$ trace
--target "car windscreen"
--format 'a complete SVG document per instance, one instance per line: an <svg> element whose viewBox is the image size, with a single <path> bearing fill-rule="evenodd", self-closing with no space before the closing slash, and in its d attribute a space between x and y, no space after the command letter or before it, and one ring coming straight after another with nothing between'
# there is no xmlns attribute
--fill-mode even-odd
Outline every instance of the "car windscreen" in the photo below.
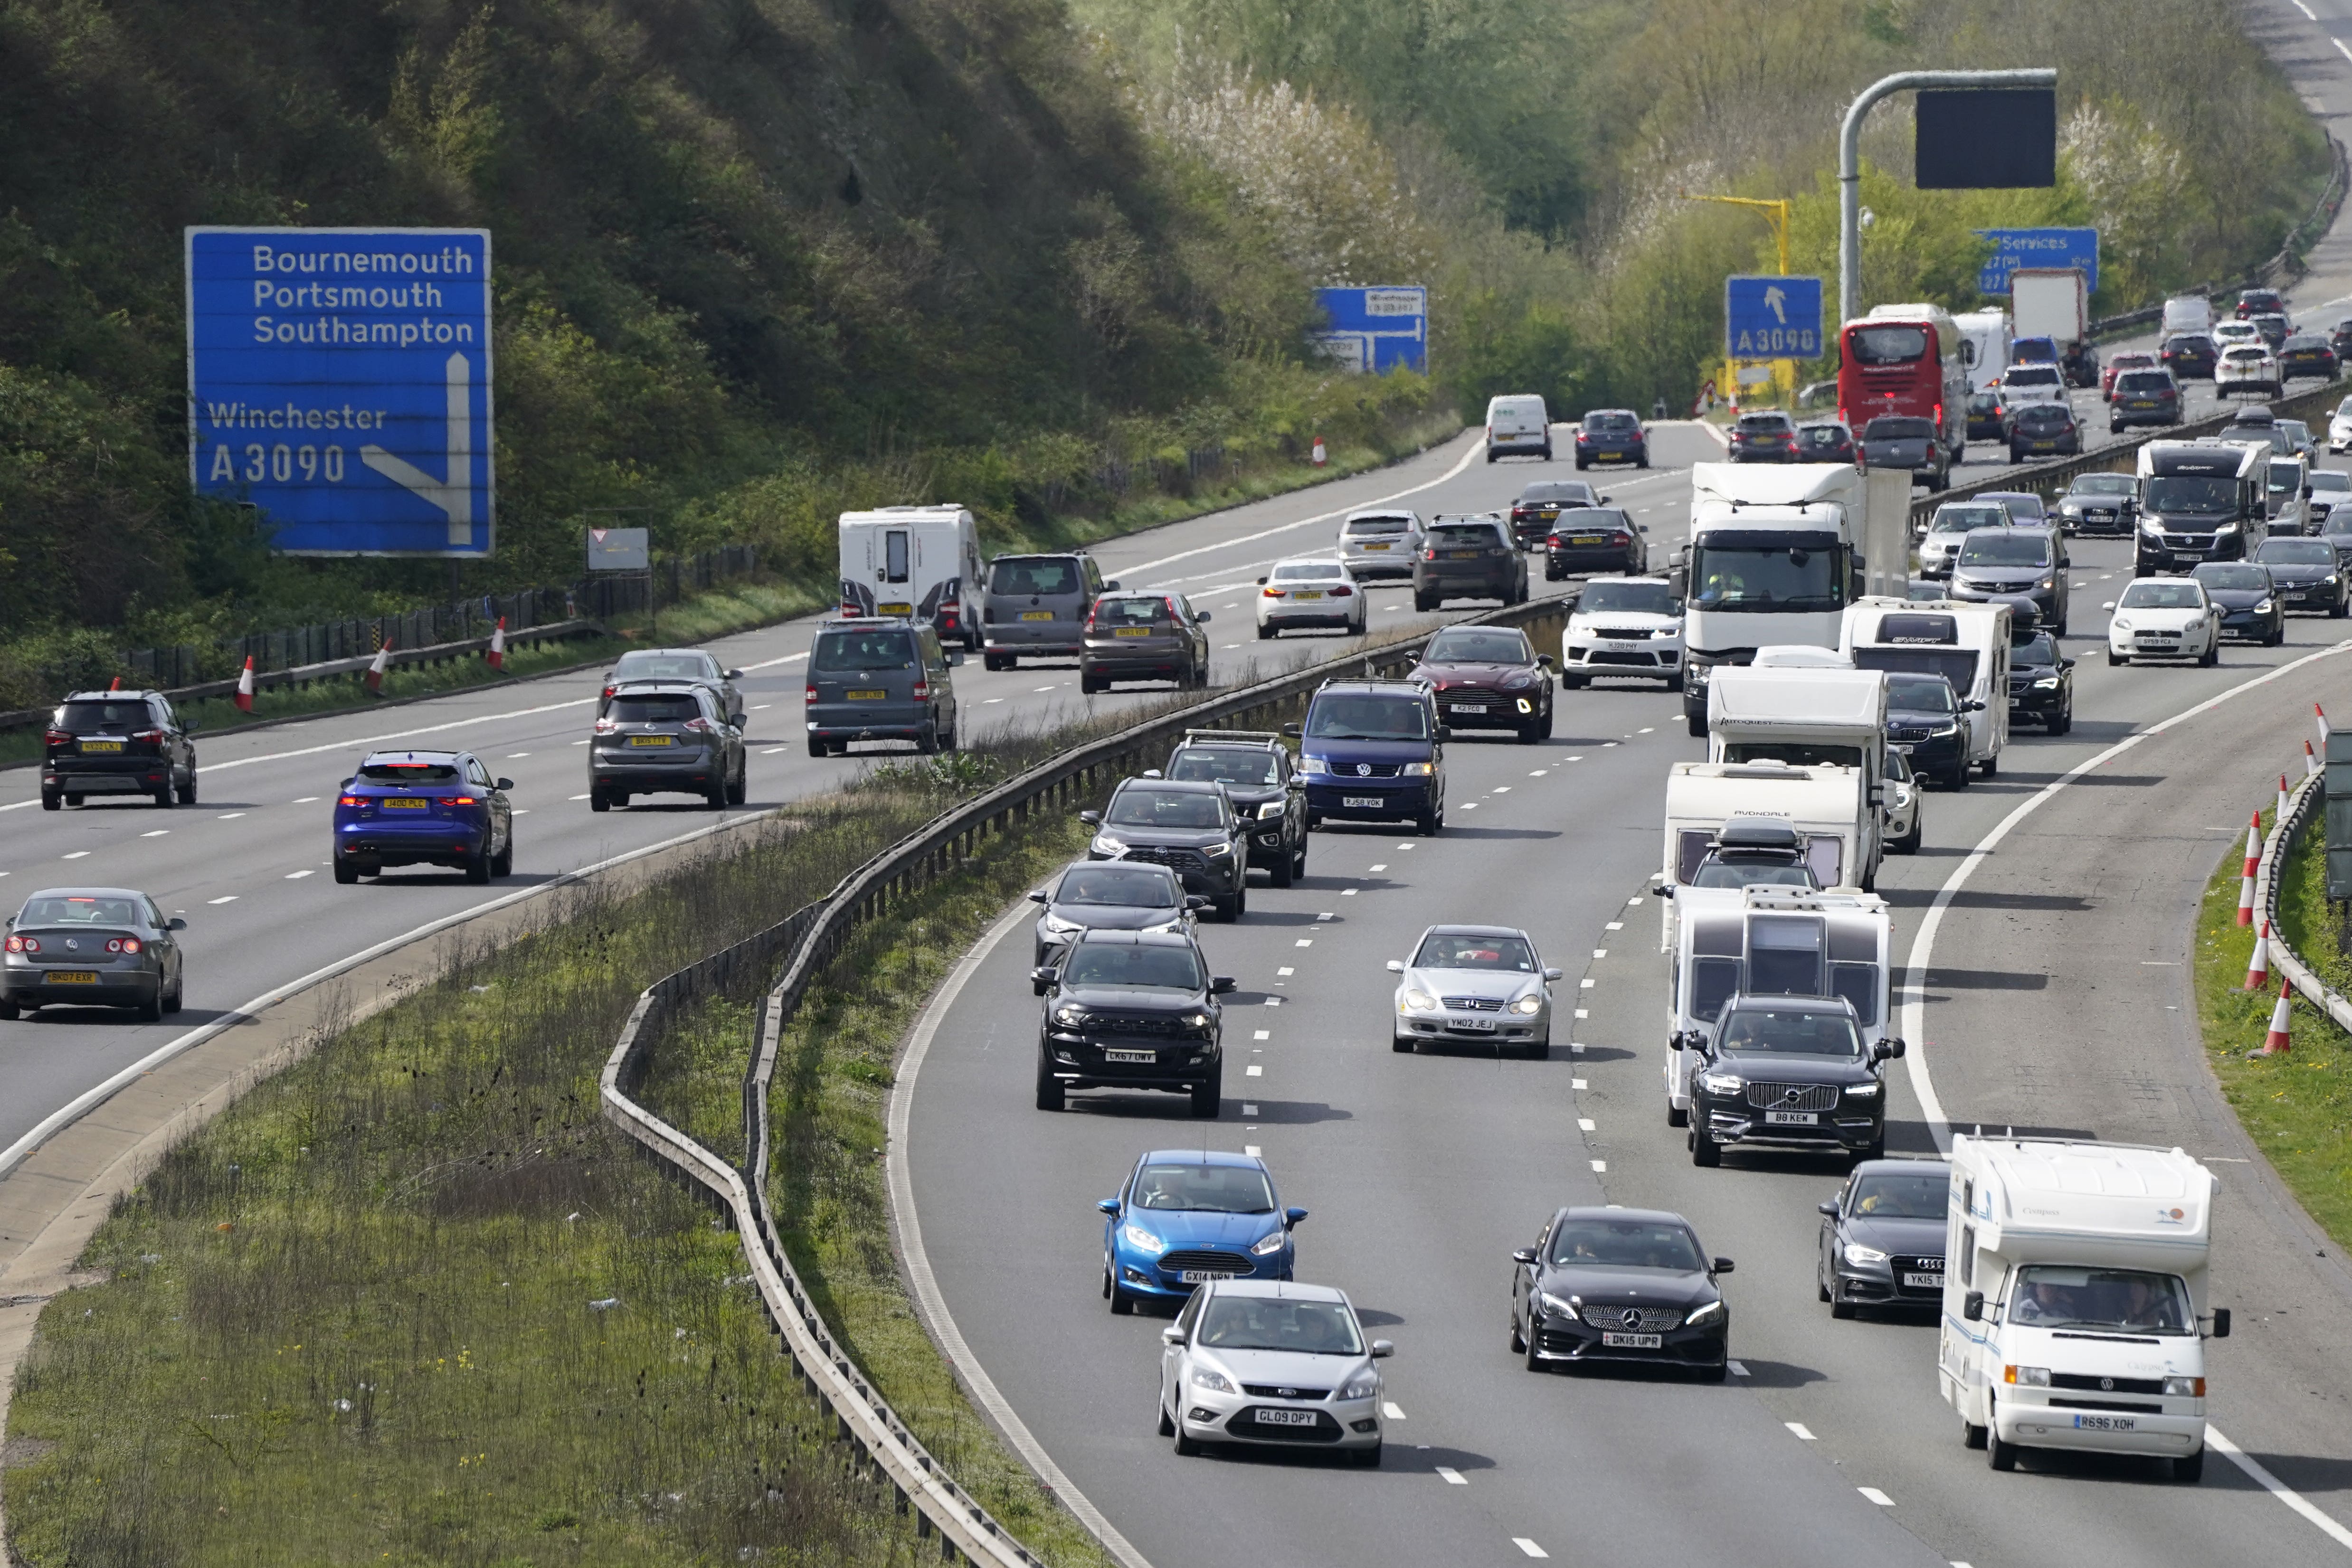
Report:
<svg viewBox="0 0 2352 1568"><path fill-rule="evenodd" d="M1352 1314L1344 1302L1221 1293L1210 1302L1195 1333L1195 1343L1202 1347L1233 1351L1269 1351L1307 1354L1360 1355L1364 1348Z"/></svg>
<svg viewBox="0 0 2352 1568"><path fill-rule="evenodd" d="M140 925L140 911L135 900L119 897L68 895L28 899L16 923L16 927Z"/></svg>
<svg viewBox="0 0 2352 1568"><path fill-rule="evenodd" d="M1108 598L1097 601L1094 613L1097 622L1117 625L1172 625L1172 613L1168 600L1157 595L1149 597Z"/></svg>
<svg viewBox="0 0 2352 1568"><path fill-rule="evenodd" d="M2125 610L2172 609L2200 609L2205 606L2200 588L2188 582L2171 582L2146 580L2135 582L2126 588L2119 599L2118 608Z"/></svg>
<svg viewBox="0 0 2352 1568"><path fill-rule="evenodd" d="M1690 605L1700 610L1792 612L1833 611L1844 606L1845 575L1840 552L1806 537L1805 545L1759 540L1752 544L1709 541L1690 546Z"/></svg>
<svg viewBox="0 0 2352 1568"><path fill-rule="evenodd" d="M2048 540L2039 536L2006 534L1988 532L1971 535L1963 545L1958 559L1960 566L1983 565L2022 567L2040 567L2049 564L2050 551Z"/></svg>
<svg viewBox="0 0 2352 1568"><path fill-rule="evenodd" d="M1167 772L1171 779L1192 781L1217 781L1237 786L1260 787L1280 782L1279 760L1269 751L1234 747L1190 748L1177 753Z"/></svg>
<svg viewBox="0 0 2352 1568"><path fill-rule="evenodd" d="M2352 490L2352 476L2340 471L2326 470L2314 470L2310 476L2311 487L2315 490L2342 491Z"/></svg>
<svg viewBox="0 0 2352 1568"><path fill-rule="evenodd" d="M2132 1334L2164 1333L2185 1334L2195 1332L2193 1312L2179 1277L2143 1270L2031 1264L2020 1269L2008 1310L2009 1321L2046 1330L2069 1330Z"/></svg>
<svg viewBox="0 0 2352 1568"><path fill-rule="evenodd" d="M1664 583L1589 581L1578 602L1578 614L1639 613L1670 616L1678 613L1680 609L1669 585Z"/></svg>
<svg viewBox="0 0 2352 1568"><path fill-rule="evenodd" d="M1108 862L1073 867L1065 873L1052 897L1053 904L1129 908L1171 908L1181 905L1182 898L1172 874L1163 868Z"/></svg>
<svg viewBox="0 0 2352 1568"><path fill-rule="evenodd" d="M1847 352L1862 366L1883 366L1906 364L1919 361L1927 354L1929 345L1929 329L1919 326L1886 326L1853 329L1844 335Z"/></svg>
<svg viewBox="0 0 2352 1568"><path fill-rule="evenodd" d="M1313 703L1305 733L1309 738L1418 741L1430 738L1429 713L1422 702L1414 698L1364 694L1319 696Z"/></svg>
<svg viewBox="0 0 2352 1568"><path fill-rule="evenodd" d="M624 653L614 665L613 674L614 679L710 679L715 674L709 661L701 655L647 653Z"/></svg>
<svg viewBox="0 0 2352 1568"><path fill-rule="evenodd" d="M2112 474L2081 475L2071 485L2067 494L2071 496L2093 496L2101 497L2129 496L2136 489L2137 482L2131 476Z"/></svg>
<svg viewBox="0 0 2352 1568"><path fill-rule="evenodd" d="M1136 1208L1240 1214L1269 1214L1275 1207L1272 1186L1264 1170L1247 1166L1192 1164L1151 1164L1142 1166L1134 1179L1131 1202Z"/></svg>
<svg viewBox="0 0 2352 1568"><path fill-rule="evenodd" d="M1371 516L1350 518L1346 525L1345 531L1349 537L1386 537L1404 534L1409 530L1411 519L1402 516Z"/></svg>
<svg viewBox="0 0 2352 1568"><path fill-rule="evenodd" d="M1856 1176L1849 1196L1848 1213L1856 1217L1883 1218L1942 1219L1948 1212L1949 1176L1945 1167L1935 1167L1915 1171L1867 1172Z"/></svg>
<svg viewBox="0 0 2352 1568"><path fill-rule="evenodd" d="M913 637L903 628L835 631L820 633L812 653L812 672L827 673L916 668L917 661Z"/></svg>
<svg viewBox="0 0 2352 1568"><path fill-rule="evenodd" d="M2229 515L2236 510L2238 497L2237 482L2233 477L2207 476L2157 476L2147 478L2142 505L2147 512L2162 515Z"/></svg>
<svg viewBox="0 0 2352 1568"><path fill-rule="evenodd" d="M2210 590L2260 591L2268 591L2273 585L2270 574L2260 565L2206 562L2196 567L2191 575Z"/></svg>
<svg viewBox="0 0 2352 1568"><path fill-rule="evenodd" d="M1850 433L1842 426L1832 424L1812 424L1799 427L1798 434L1801 444L1806 446L1831 449L1841 448L1851 440Z"/></svg>
<svg viewBox="0 0 2352 1568"><path fill-rule="evenodd" d="M2049 336L2018 338L2012 341L2012 357L2014 361L2047 362L2055 361L2057 354L2055 340Z"/></svg>
<svg viewBox="0 0 2352 1568"><path fill-rule="evenodd" d="M1065 988L1148 988L1196 992L1202 988L1202 978L1199 964L1191 946L1096 942L1082 942L1073 948L1065 962L1061 980Z"/></svg>
<svg viewBox="0 0 2352 1568"><path fill-rule="evenodd" d="M1890 673L1942 676L1956 692L1974 688L1977 655L1969 651L1914 646L1856 647L1852 653L1856 668L1882 670Z"/></svg>
<svg viewBox="0 0 2352 1568"><path fill-rule="evenodd" d="M2009 513L1998 507L1969 507L1948 506L1939 508L1933 516L1929 528L1930 533L1961 533L1979 528L2006 527L2010 521Z"/></svg>
<svg viewBox="0 0 2352 1568"><path fill-rule="evenodd" d="M1895 675L1890 678L1887 684L1889 709L1910 713L1951 714L1957 711L1953 689L1945 678Z"/></svg>
<svg viewBox="0 0 2352 1568"><path fill-rule="evenodd" d="M1527 973L1534 972L1533 956L1527 943L1517 936L1440 932L1425 937L1412 967L1418 968L1465 969Z"/></svg>
<svg viewBox="0 0 2352 1568"><path fill-rule="evenodd" d="M1559 503L1592 505L1596 498L1596 494L1588 483L1571 481L1530 483L1518 497L1519 504L1538 504Z"/></svg>
<svg viewBox="0 0 2352 1568"><path fill-rule="evenodd" d="M1083 575L1077 562L1067 559L1000 559L992 564L989 591L1007 595L1066 595L1083 592Z"/></svg>
<svg viewBox="0 0 2352 1568"><path fill-rule="evenodd" d="M1482 547L1499 548L1501 542L1493 528L1486 525L1442 525L1433 527L1427 531L1426 541L1433 548L1444 549Z"/></svg>
<svg viewBox="0 0 2352 1568"><path fill-rule="evenodd" d="M2303 488L2304 475L2300 464L2273 462L2268 472L2267 491L2273 497L2296 494Z"/></svg>
<svg viewBox="0 0 2352 1568"><path fill-rule="evenodd" d="M1759 885L1786 886L1811 890L1816 885L1810 871L1801 863L1778 860L1768 862L1712 858L1702 862L1693 876L1689 885L1703 888L1738 888Z"/></svg>
<svg viewBox="0 0 2352 1568"><path fill-rule="evenodd" d="M1525 664L1532 662L1533 655L1522 634L1517 632L1477 629L1443 631L1434 637L1421 658L1423 664L1472 663Z"/></svg>
<svg viewBox="0 0 2352 1568"><path fill-rule="evenodd" d="M702 716L700 706L692 695L685 694L652 694L639 695L624 693L614 696L607 709L606 717L618 724L641 724L683 722Z"/></svg>
<svg viewBox="0 0 2352 1568"><path fill-rule="evenodd" d="M2011 388L2054 388L2060 384L2060 373L2053 366L2043 364L2012 367L2002 378L2003 385Z"/></svg>
<svg viewBox="0 0 2352 1568"><path fill-rule="evenodd" d="M1682 1226L1669 1222L1633 1219L1571 1218L1560 1221L1552 1239L1548 1261L1554 1267L1645 1268L1686 1272L1703 1272L1706 1266L1693 1236Z"/></svg>
<svg viewBox="0 0 2352 1568"><path fill-rule="evenodd" d="M1182 830L1216 830L1224 822L1218 796L1199 791L1129 787L1118 791L1105 817L1106 824Z"/></svg>
<svg viewBox="0 0 2352 1568"><path fill-rule="evenodd" d="M76 736L110 733L130 733L152 727L155 721L144 700L69 701L60 706L53 716L52 727Z"/></svg>
<svg viewBox="0 0 2352 1568"><path fill-rule="evenodd" d="M461 778L460 768L451 763L372 759L361 765L356 777L366 782L394 784L436 784L458 782Z"/></svg>
<svg viewBox="0 0 2352 1568"><path fill-rule="evenodd" d="M1346 569L1339 562L1314 561L1286 563L1276 566L1271 580L1277 581L1289 581L1340 579L1346 577Z"/></svg>
<svg viewBox="0 0 2352 1568"><path fill-rule="evenodd" d="M2332 548L2316 539L2296 538L2272 538L2266 540L2258 548L2255 559L2263 564L2333 565L2335 558Z"/></svg>
<svg viewBox="0 0 2352 1568"><path fill-rule="evenodd" d="M1785 1009L1745 1007L1727 1012L1717 1033L1717 1048L1724 1051L1821 1057L1852 1060L1862 1057L1862 1043L1853 1019L1844 1014L1800 1009Z"/></svg>
<svg viewBox="0 0 2352 1568"><path fill-rule="evenodd" d="M2022 666L2054 666L2061 655L2052 633L2036 631L2020 639L2012 638L2011 663L2012 668Z"/></svg>
<svg viewBox="0 0 2352 1568"><path fill-rule="evenodd" d="M1936 427L1932 421L1925 418L1896 416L1882 416L1869 421L1864 427L1862 437L1867 441L1927 440L1936 436Z"/></svg>

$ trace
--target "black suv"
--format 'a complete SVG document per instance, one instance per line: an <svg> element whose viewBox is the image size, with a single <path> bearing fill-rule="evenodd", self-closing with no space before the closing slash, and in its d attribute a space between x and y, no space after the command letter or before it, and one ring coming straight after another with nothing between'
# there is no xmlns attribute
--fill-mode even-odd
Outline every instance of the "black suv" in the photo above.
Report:
<svg viewBox="0 0 2352 1568"><path fill-rule="evenodd" d="M1188 729L1166 765L1165 778L1179 782L1221 782L1247 833L1246 863L1268 871L1275 887L1286 888L1306 873L1309 832L1304 780L1296 772L1290 754L1278 733Z"/></svg>
<svg viewBox="0 0 2352 1568"><path fill-rule="evenodd" d="M158 807L196 803L196 762L191 726L184 726L161 691L87 691L68 695L54 713L47 732L41 779L41 804L46 810L81 806L88 796L100 794L144 794Z"/></svg>
<svg viewBox="0 0 2352 1568"><path fill-rule="evenodd" d="M2009 709L2012 727L2029 721L2042 724L2051 736L2063 736L2071 730L2074 659L2062 655L2055 638L2047 630L2032 629L2021 637L2012 632L2009 680ZM2219 570L2261 571L2258 568L2236 566ZM2200 566L2199 574L2213 569Z"/></svg>
<svg viewBox="0 0 2352 1568"><path fill-rule="evenodd" d="M1703 1059L1693 1075L1688 1145L1696 1166L1718 1166L1726 1145L1750 1145L1845 1154L1860 1161L1884 1158L1885 1133L1885 1061L1904 1054L1904 1041L1883 1038L1866 1046L1853 1005L1841 997L1738 995L1727 1004L1710 1037L1703 1030L1672 1037L1670 1049L1701 1051Z"/></svg>
<svg viewBox="0 0 2352 1568"><path fill-rule="evenodd" d="M1187 891L1210 897L1218 918L1231 923L1245 911L1247 883L1247 831L1224 786L1217 782L1143 779L1123 780L1103 811L1081 811L1079 820L1097 829L1088 851L1088 859L1140 861L1164 865L1176 872Z"/></svg>
<svg viewBox="0 0 2352 1568"><path fill-rule="evenodd" d="M1412 585L1415 609L1423 612L1440 608L1446 600L1460 598L1496 599L1506 605L1522 604L1528 597L1528 569L1508 522L1498 515L1486 514L1434 517L1424 534L1424 547L1414 565Z"/></svg>
<svg viewBox="0 0 2352 1568"><path fill-rule="evenodd" d="M1045 997L1040 1031L1034 1101L1039 1110L1060 1111L1070 1091L1097 1088L1139 1089L1189 1094L1193 1116L1214 1119L1222 1107L1222 1007L1217 998L1235 989L1233 977L1210 976L1206 958L1190 934L1088 930L1071 943L1059 966L1040 967L1032 974Z"/></svg>
<svg viewBox="0 0 2352 1568"><path fill-rule="evenodd" d="M2218 361L2219 349L2210 337L2202 333L2175 334L2164 340L2158 350L2160 362L2179 382L2194 379L2213 380Z"/></svg>

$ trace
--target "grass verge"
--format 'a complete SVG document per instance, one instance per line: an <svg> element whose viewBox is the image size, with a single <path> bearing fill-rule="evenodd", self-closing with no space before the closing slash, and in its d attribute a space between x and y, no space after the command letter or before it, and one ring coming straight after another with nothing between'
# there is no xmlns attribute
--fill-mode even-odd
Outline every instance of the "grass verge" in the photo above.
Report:
<svg viewBox="0 0 2352 1568"><path fill-rule="evenodd" d="M2284 1057L2250 1060L2246 1052L2263 1044L2277 994L2276 985L2251 994L2243 989L2254 933L2235 924L2242 859L2233 844L2209 883L2200 908L2196 955L2197 998L2208 1061L2246 1132L2306 1212L2343 1247L2352 1248L2352 1040L2324 1014L2297 997L2293 1003L2292 1051ZM2310 833L2286 860L2280 872L2280 931L2333 988L2352 989L2352 964L2337 952L2335 919L2325 901L2319 834ZM2265 812L2265 832L2274 813Z"/></svg>

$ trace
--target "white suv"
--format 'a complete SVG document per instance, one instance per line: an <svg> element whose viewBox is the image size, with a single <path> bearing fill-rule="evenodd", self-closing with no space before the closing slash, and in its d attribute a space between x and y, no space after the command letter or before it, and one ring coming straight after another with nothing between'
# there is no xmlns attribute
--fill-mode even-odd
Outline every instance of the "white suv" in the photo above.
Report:
<svg viewBox="0 0 2352 1568"><path fill-rule="evenodd" d="M1654 577L1601 577L1588 580L1563 634L1561 683L1568 689L1584 688L1595 676L1661 679L1670 692L1682 690L1685 679L1683 606L1667 580Z"/></svg>

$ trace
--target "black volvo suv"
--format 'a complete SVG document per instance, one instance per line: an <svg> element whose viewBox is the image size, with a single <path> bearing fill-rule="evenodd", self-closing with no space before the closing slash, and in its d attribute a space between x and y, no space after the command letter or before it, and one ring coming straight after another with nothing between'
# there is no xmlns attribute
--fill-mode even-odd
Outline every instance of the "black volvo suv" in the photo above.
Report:
<svg viewBox="0 0 2352 1568"><path fill-rule="evenodd" d="M1671 1038L1671 1049L1701 1051L1704 1059L1693 1075L1688 1145L1696 1166L1717 1167L1727 1145L1749 1145L1841 1154L1865 1160L1884 1158L1885 1130L1884 1062L1904 1053L1903 1040L1882 1039L1865 1048L1853 1008L1843 998L1741 995L1727 1002L1710 1040L1702 1030Z"/></svg>
<svg viewBox="0 0 2352 1568"><path fill-rule="evenodd" d="M1045 995L1036 1072L1035 1103L1039 1110L1060 1111L1072 1090L1111 1088L1188 1093L1193 1117L1213 1119L1219 1114L1222 1088L1222 1007L1217 998L1235 989L1233 977L1210 976L1205 957L1190 934L1090 930L1078 935L1058 966L1038 967L1032 976Z"/></svg>

